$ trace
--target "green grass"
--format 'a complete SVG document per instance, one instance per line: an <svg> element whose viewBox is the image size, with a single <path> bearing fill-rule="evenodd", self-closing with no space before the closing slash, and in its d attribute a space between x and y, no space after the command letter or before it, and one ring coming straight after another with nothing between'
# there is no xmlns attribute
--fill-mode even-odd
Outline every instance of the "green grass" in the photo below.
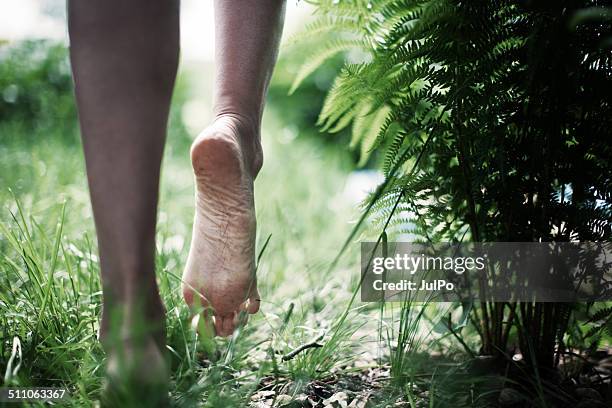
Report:
<svg viewBox="0 0 612 408"><path fill-rule="evenodd" d="M171 125L162 176L157 245L157 277L167 311L168 353L171 359L173 400L182 407L205 402L211 406L243 405L247 402L262 378L272 376L280 382L290 382L296 393L314 379L325 377L354 358L352 334L363 322L356 311L332 336L333 324L344 311L358 279L356 251L348 255L331 276L324 276L327 268L349 230L354 211L341 194L349 163L343 151L331 149L311 138L293 134L271 113L265 117L264 133L265 165L256 183L256 201L259 227L257 241L260 250L269 237L269 243L260 260L258 272L263 301L261 311L232 341L216 340L216 353L204 356L188 319L188 311L181 298L179 281L189 244L193 207L193 184L184 132L178 125ZM96 399L102 382L104 356L96 339L101 299L95 236L87 192L82 155L78 141L55 134L25 134L19 126L2 127L0 175L0 348L2 375L7 374L6 385L65 385L71 388L73 406L86 406ZM286 362L280 360L283 354L324 332L323 348L309 350ZM11 347L14 340L19 346L16 354ZM12 370L6 370L12 353Z"/></svg>
<svg viewBox="0 0 612 408"><path fill-rule="evenodd" d="M156 268L158 283L167 311L167 353L171 368L171 401L178 407L204 406L221 407L250 405L253 393L274 389L273 406L286 404L288 399L317 394L320 384L336 391L350 388L349 381L383 407L400 396L413 407L426 403L419 390L428 389L432 373L428 358L417 360L415 355L424 350L426 357L439 344L452 351L448 333L433 333L448 310L447 305L395 304L379 305L359 302L359 238L378 236L377 230L353 238L350 234L360 216L359 208L343 194L345 179L353 167L350 153L339 143L315 134L315 129L300 130L286 114L287 106L280 106L283 85L277 86L276 95L264 118L263 136L265 164L256 182L256 203L258 219L257 247L261 254L257 267L262 303L261 312L230 339L203 340L191 327L188 310L180 294L180 278L189 247L193 209L193 180L188 155L190 142L207 122L210 108L209 68L186 66L177 84L163 165L158 218ZM71 390L70 406L91 406L98 398L103 382L105 356L97 340L101 303L97 248L80 142L76 134L77 123L64 123L56 129L11 121L0 123L0 373L2 386L65 386ZM310 348L286 361L281 357L316 338L322 347ZM346 253L336 265L332 263L350 236ZM355 378L371 376L364 384ZM320 401L328 397L324 393L316 397Z"/></svg>
<svg viewBox="0 0 612 408"><path fill-rule="evenodd" d="M411 302L378 304L359 302L359 240L388 240L376 225L387 225L389 215L383 211L365 214L342 194L347 175L353 168L346 135L315 135L314 125L325 77L289 98L286 94L295 73L285 65L287 58L279 64L263 129L265 165L256 183L258 268L259 288L263 299L260 313L230 339L204 339L193 329L180 293L180 279L189 246L193 213L193 181L188 155L190 142L209 120L211 67L184 66L176 88L163 167L157 235L156 274L167 312L167 354L171 369L170 395L174 406L232 407L237 406L275 406L309 406L306 395L322 406L331 398L346 398L345 390L352 392L353 407L368 399L368 406L395 406L399 397L407 407L491 406L504 384L499 375L481 375L474 369L489 363L464 358L478 353L478 335L468 321L471 305ZM27 111L28 124L15 118L0 123L0 386L64 386L70 389L69 407L92 406L98 398L103 382L105 356L96 338L102 306L96 243L81 149L74 119L64 120L58 105L33 86L32 101L43 100L43 109ZM316 339L317 345L286 360L283 356ZM544 405L544 381L532 397ZM70 109L69 94L59 89L59 99ZM15 73L15 82L28 82ZM48 78L42 72L40 82L45 84ZM337 255L347 249L336 264Z"/></svg>

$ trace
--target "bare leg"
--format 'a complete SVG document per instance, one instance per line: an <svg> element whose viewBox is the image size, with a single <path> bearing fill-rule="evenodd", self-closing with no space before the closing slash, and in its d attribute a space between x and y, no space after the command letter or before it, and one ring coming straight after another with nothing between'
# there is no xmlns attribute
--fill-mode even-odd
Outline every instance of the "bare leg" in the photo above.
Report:
<svg viewBox="0 0 612 408"><path fill-rule="evenodd" d="M137 375L146 382L146 376L162 376L165 366L163 352L165 348L164 309L156 287L154 264L156 217L160 168L171 96L178 63L179 37L178 0L69 0L69 27L71 42L71 57L92 203L98 238L104 298L104 312L102 326L102 339L108 354L108 370L113 371L120 365L137 368L146 359L148 367Z"/></svg>
<svg viewBox="0 0 612 408"><path fill-rule="evenodd" d="M183 292L187 303L210 307L214 314L215 330L218 335L225 336L232 333L237 323L237 313L241 311L256 313L259 308L259 297L254 272L255 233L256 225L253 192L253 181L262 166L263 157L260 139L260 126L266 92L275 62L281 35L285 4L283 0L215 0L216 39L216 86L214 106L216 120L196 140L192 146L191 157L196 179L196 208L191 248L185 271Z"/></svg>

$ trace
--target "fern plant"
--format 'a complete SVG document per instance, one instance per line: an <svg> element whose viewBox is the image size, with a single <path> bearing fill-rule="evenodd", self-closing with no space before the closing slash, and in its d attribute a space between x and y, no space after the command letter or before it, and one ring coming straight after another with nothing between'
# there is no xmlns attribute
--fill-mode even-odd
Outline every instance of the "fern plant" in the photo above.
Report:
<svg viewBox="0 0 612 408"><path fill-rule="evenodd" d="M408 232L430 242L488 241L607 241L612 237L612 145L612 51L612 13L601 0L522 2L499 0L324 0L316 1L318 17L297 39L312 45L315 52L296 77L293 89L328 57L344 52L346 62L328 93L317 123L323 131L334 133L351 127L351 147L359 152L359 166L374 160L384 173L385 180L365 205L362 221L369 217L383 234ZM566 304L502 303L483 302L472 309L472 321L481 338L481 354L504 355L511 337L516 336L526 361L545 367L555 366L575 307Z"/></svg>

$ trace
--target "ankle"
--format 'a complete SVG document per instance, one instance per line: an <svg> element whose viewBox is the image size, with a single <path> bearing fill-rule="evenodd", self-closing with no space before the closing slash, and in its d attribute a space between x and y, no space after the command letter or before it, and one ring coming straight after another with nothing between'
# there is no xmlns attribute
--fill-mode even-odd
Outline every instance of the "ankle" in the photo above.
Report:
<svg viewBox="0 0 612 408"><path fill-rule="evenodd" d="M166 310L160 295L156 292L145 294L135 294L122 298L105 295L104 298L100 332L100 339L104 342L113 342L128 336L133 336L145 338L153 337L157 343L161 346L165 340L165 318Z"/></svg>
<svg viewBox="0 0 612 408"><path fill-rule="evenodd" d="M258 132L260 127L262 114L262 109L259 103L250 102L246 104L244 100L237 100L233 97L231 98L217 98L213 105L213 117L216 119L223 117L231 117L239 120L249 127L249 130Z"/></svg>
<svg viewBox="0 0 612 408"><path fill-rule="evenodd" d="M240 123L249 133L258 134L259 132L261 122L260 115L256 112L249 112L242 109L214 108L213 111L213 117L215 121L221 119L225 118L229 118L234 120Z"/></svg>

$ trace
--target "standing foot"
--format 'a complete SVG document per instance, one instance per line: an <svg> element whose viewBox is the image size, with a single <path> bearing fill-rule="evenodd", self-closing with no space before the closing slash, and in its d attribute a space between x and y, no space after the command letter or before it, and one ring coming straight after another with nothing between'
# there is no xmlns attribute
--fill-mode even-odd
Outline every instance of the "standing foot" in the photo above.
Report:
<svg viewBox="0 0 612 408"><path fill-rule="evenodd" d="M122 346L109 354L107 360L105 384L102 393L101 406L116 407L122 406L129 407L164 407L169 406L168 392L169 370L164 355L164 351L160 350L154 338L147 338L135 340L127 339L122 342Z"/></svg>
<svg viewBox="0 0 612 408"><path fill-rule="evenodd" d="M160 407L168 405L168 392L169 372L165 355L165 310L156 289L147 295L136 296L118 303L105 301L100 334L100 339L106 352L106 375L101 397L102 406L114 407L121 406L131 407L142 406Z"/></svg>

